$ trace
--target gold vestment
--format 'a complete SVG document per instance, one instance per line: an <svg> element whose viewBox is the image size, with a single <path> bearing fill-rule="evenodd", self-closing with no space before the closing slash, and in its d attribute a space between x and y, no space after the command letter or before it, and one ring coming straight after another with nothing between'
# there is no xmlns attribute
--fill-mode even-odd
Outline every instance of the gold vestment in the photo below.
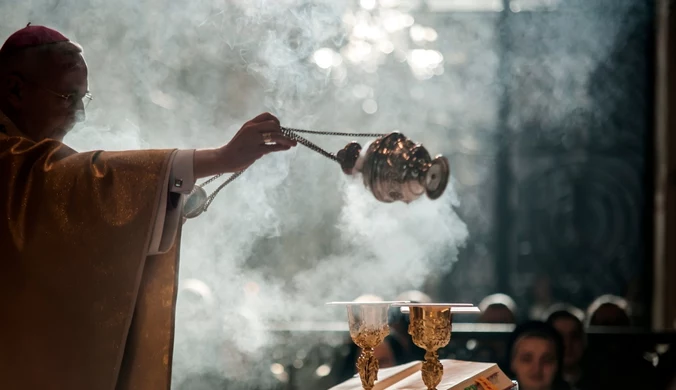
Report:
<svg viewBox="0 0 676 390"><path fill-rule="evenodd" d="M160 204L162 192L168 190L165 185L172 150L78 153L55 139L35 142L27 138L0 111L0 327L0 390L168 390L170 386L180 233L180 227L170 251L160 255L148 256L150 237L157 214L166 210L167 205Z"/></svg>

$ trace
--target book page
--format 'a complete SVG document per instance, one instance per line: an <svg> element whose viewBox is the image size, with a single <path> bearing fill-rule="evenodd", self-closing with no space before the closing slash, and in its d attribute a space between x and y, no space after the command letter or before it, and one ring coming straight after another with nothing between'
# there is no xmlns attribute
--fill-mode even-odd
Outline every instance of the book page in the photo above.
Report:
<svg viewBox="0 0 676 390"><path fill-rule="evenodd" d="M444 373L441 383L436 387L440 390L462 390L475 384L474 378L481 376L485 377L495 384L499 389L503 390L511 388L512 382L502 372L496 364L453 360L440 360L444 368ZM426 390L427 388L423 382L421 372L401 380L386 390Z"/></svg>
<svg viewBox="0 0 676 390"><path fill-rule="evenodd" d="M378 373L378 379L375 383L373 390L382 390L389 389L390 386L406 378L415 374L419 375L419 372L422 365L422 361L416 361L405 364L388 368L380 369ZM330 390L362 390L361 380L358 375L338 385L331 388Z"/></svg>

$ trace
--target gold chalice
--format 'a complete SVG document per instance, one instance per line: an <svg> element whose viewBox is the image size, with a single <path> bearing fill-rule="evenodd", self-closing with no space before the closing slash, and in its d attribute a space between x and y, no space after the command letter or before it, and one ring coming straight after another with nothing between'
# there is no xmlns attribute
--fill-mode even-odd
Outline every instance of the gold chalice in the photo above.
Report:
<svg viewBox="0 0 676 390"><path fill-rule="evenodd" d="M450 342L452 327L452 313L476 313L480 310L471 304L431 303L414 303L410 304L394 304L393 306L409 307L410 322L408 332L412 337L414 344L426 351L421 372L423 381L429 390L436 390L436 386L440 383L443 376L443 366L439 360L437 351Z"/></svg>
<svg viewBox="0 0 676 390"><path fill-rule="evenodd" d="M370 390L373 388L378 375L379 363L377 359L374 355L374 349L384 341L385 337L389 335L390 331L388 320L388 310L392 304L404 304L408 302L396 301L389 301L361 302L356 301L354 302L332 302L327 304L332 305L343 305L347 307L350 336L354 343L363 350L356 363L363 389Z"/></svg>

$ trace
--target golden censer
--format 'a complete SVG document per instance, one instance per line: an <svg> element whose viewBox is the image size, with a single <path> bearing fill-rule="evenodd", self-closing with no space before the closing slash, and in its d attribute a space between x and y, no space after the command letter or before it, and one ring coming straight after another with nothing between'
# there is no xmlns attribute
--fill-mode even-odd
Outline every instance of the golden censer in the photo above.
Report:
<svg viewBox="0 0 676 390"><path fill-rule="evenodd" d="M361 174L365 185L379 201L388 203L398 201L408 203L425 194L431 199L437 199L442 195L447 185L450 173L449 161L440 154L433 159L423 145L415 143L399 132L393 132L386 134L378 134L327 132L304 130L282 127L282 133L320 154L339 163L346 174L353 175ZM183 213L185 218L194 218L205 211L221 189L243 173L242 171L233 174L210 195L202 188L222 175L216 176L195 187L185 202ZM301 133L323 135L357 137L379 137L363 152L361 145L355 142L349 143L336 154L328 152L298 134Z"/></svg>

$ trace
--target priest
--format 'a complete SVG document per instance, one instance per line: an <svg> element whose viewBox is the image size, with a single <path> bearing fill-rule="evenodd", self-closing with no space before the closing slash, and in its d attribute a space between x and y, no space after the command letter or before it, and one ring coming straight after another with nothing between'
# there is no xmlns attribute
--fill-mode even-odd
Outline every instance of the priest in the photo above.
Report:
<svg viewBox="0 0 676 390"><path fill-rule="evenodd" d="M209 150L150 150L115 152L98 151L78 152L61 142L73 125L84 117L84 107L91 98L88 89L88 71L81 47L50 27L28 26L12 34L0 49L0 289L0 389L83 390L168 390L170 386L183 197L191 191L197 178L244 169L266 154L289 149L296 143L282 134L278 119L267 112L247 122L225 146Z"/></svg>

